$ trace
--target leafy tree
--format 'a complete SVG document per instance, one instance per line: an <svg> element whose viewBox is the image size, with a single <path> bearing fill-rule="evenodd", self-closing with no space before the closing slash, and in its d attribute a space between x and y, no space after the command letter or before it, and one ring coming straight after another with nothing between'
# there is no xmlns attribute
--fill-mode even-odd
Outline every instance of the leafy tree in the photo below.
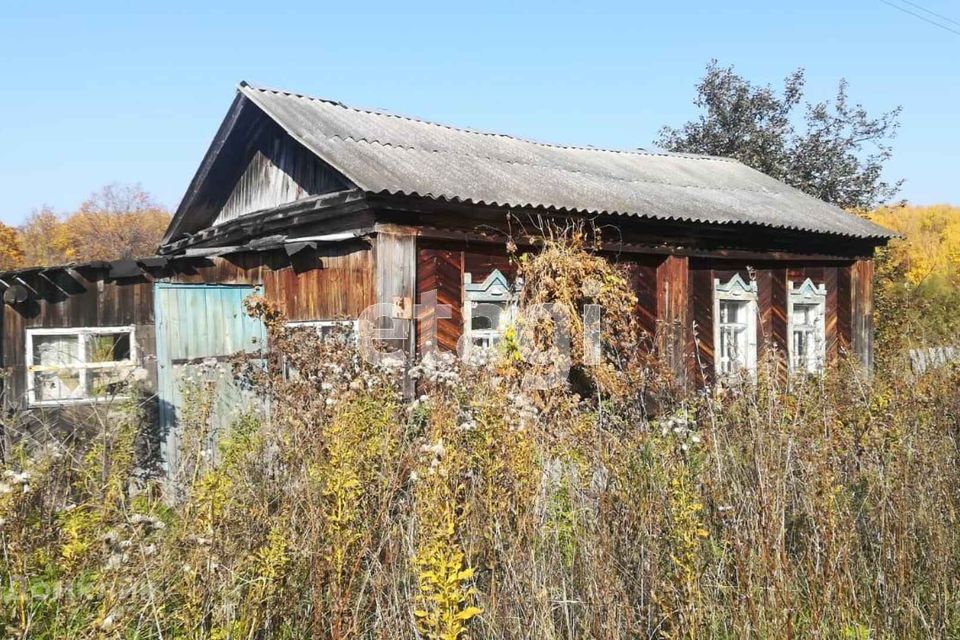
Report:
<svg viewBox="0 0 960 640"><path fill-rule="evenodd" d="M869 215L871 220L900 234L904 238L891 241L887 250L887 258L896 265L901 280L912 286L936 288L960 288L960 207L945 205L920 206L880 207Z"/></svg>
<svg viewBox="0 0 960 640"><path fill-rule="evenodd" d="M23 253L16 229L0 223L0 270L7 270L16 268L22 265L23 257Z"/></svg>
<svg viewBox="0 0 960 640"><path fill-rule="evenodd" d="M63 224L61 218L52 208L45 206L33 211L19 230L19 236L23 254L23 266L53 265L60 264L67 262L67 242L63 232Z"/></svg>
<svg viewBox="0 0 960 640"><path fill-rule="evenodd" d="M877 329L878 360L882 365L884 359L890 359L894 367L902 364L898 358L907 348L955 345L960 331L960 208L947 205L936 205L924 207L882 207L869 214L870 219L901 234L903 238L892 240L887 247L878 252L875 304L875 318Z"/></svg>
<svg viewBox="0 0 960 640"><path fill-rule="evenodd" d="M67 257L73 260L105 260L153 255L170 220L170 214L138 185L111 184L104 187L82 203L78 211L65 219L65 232L68 246Z"/></svg>
<svg viewBox="0 0 960 640"><path fill-rule="evenodd" d="M801 117L797 112L803 102L804 72L801 68L786 77L781 94L769 86L756 86L735 72L733 67L722 67L714 60L707 65L706 72L696 87L695 105L706 112L676 129L668 126L661 129L657 145L672 151L705 154L735 158L752 167L816 197L844 208L866 210L890 200L899 190L903 180L891 183L882 179L882 167L892 154L890 143L899 126L900 107L873 118L860 104L850 104L847 81L840 80L835 100L804 104Z"/></svg>
<svg viewBox="0 0 960 640"><path fill-rule="evenodd" d="M91 260L108 260L144 256L153 254L170 220L170 214L138 185L111 184L100 189L83 202L77 211L66 216L61 215L46 206L35 211L20 229L19 235L23 251L23 263L27 265L48 265Z"/></svg>

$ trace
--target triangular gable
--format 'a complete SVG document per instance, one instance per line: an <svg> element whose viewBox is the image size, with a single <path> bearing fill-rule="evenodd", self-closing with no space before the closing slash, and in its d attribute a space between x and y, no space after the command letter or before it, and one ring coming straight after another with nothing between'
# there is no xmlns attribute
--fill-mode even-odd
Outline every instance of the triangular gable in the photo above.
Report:
<svg viewBox="0 0 960 640"><path fill-rule="evenodd" d="M807 278L799 287L795 287L793 282L789 282L790 292L791 296L801 298L805 300L816 300L826 296L825 284L815 285L811 279Z"/></svg>
<svg viewBox="0 0 960 640"><path fill-rule="evenodd" d="M163 239L164 245L183 236L254 212L267 210L308 197L350 189L353 184L289 135L257 106L243 95L238 95L207 152Z"/></svg>
<svg viewBox="0 0 960 640"><path fill-rule="evenodd" d="M726 283L722 283L719 279L715 279L715 290L720 293L730 296L738 296L747 297L756 295L757 291L756 282L752 281L748 283L737 273Z"/></svg>
<svg viewBox="0 0 960 640"><path fill-rule="evenodd" d="M514 290L511 286L508 280L499 270L496 269L486 277L482 283L472 283L470 274L464 274L464 292L473 300L496 300L508 298L514 294Z"/></svg>

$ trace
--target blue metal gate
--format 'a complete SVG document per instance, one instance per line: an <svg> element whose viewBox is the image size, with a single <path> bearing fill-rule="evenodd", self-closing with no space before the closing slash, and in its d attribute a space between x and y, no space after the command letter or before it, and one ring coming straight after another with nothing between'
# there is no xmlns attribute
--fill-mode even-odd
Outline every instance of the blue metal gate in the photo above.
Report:
<svg viewBox="0 0 960 640"><path fill-rule="evenodd" d="M178 467L182 434L178 425L178 417L182 409L184 384L197 384L200 377L214 384L215 395L210 427L211 434L230 424L250 403L252 398L235 384L224 360L240 352L251 354L262 353L266 346L266 331L262 322L247 315L243 307L244 299L255 292L252 286L189 284L158 282L155 286L155 309L159 410L160 426L164 441L164 466L168 474L173 474Z"/></svg>

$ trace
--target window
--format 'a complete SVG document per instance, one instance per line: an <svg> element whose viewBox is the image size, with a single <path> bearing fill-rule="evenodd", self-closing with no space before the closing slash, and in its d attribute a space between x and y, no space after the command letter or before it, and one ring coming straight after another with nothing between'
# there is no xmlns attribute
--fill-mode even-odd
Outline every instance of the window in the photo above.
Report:
<svg viewBox="0 0 960 640"><path fill-rule="evenodd" d="M757 287L756 282L746 282L736 273L727 283L721 283L719 279L714 279L714 327L715 367L718 378L729 377L745 371L751 374L756 372L757 350Z"/></svg>
<svg viewBox="0 0 960 640"><path fill-rule="evenodd" d="M351 343L355 345L359 340L359 320L315 320L311 321L292 321L285 324L287 331L311 330L315 331L321 342L346 346ZM300 377L298 369L284 356L282 363L282 371L285 380L294 380Z"/></svg>
<svg viewBox="0 0 960 640"><path fill-rule="evenodd" d="M313 321L294 321L285 323L285 327L289 329L295 329L308 328L315 329L318 336L324 341L342 336L357 342L359 335L359 320L317 320Z"/></svg>
<svg viewBox="0 0 960 640"><path fill-rule="evenodd" d="M821 371L824 365L826 340L825 331L825 308L826 290L823 284L816 286L809 278L798 287L792 282L788 283L788 354L791 373L815 373Z"/></svg>
<svg viewBox="0 0 960 640"><path fill-rule="evenodd" d="M464 273L464 332L466 339L466 354L473 348L486 349L495 347L502 337L508 326L515 320L520 288L522 284L518 282L511 286L504 275L499 270L495 270L481 283L473 284L471 273Z"/></svg>
<svg viewBox="0 0 960 640"><path fill-rule="evenodd" d="M104 327L99 328L43 329L27 329L26 346L28 367L27 376L28 401L32 405L51 405L104 400L115 396L122 391L124 383L128 381L135 367L135 344L133 327Z"/></svg>

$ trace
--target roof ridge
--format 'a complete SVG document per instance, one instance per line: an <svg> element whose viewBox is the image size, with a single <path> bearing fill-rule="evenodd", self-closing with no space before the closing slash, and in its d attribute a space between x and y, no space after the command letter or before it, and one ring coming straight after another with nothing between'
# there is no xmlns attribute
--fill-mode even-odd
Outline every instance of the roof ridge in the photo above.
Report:
<svg viewBox="0 0 960 640"><path fill-rule="evenodd" d="M740 163L737 159L722 156L664 151L653 151L642 149L614 149L599 147L545 142L504 133L485 131L459 126L446 124L378 109L351 106L340 101L269 87L254 85L242 80L239 85L240 91L247 89L263 93L268 92L311 101L321 102L356 112L399 119L475 135L505 138L524 143L551 148L646 156L673 157L694 160Z"/></svg>

